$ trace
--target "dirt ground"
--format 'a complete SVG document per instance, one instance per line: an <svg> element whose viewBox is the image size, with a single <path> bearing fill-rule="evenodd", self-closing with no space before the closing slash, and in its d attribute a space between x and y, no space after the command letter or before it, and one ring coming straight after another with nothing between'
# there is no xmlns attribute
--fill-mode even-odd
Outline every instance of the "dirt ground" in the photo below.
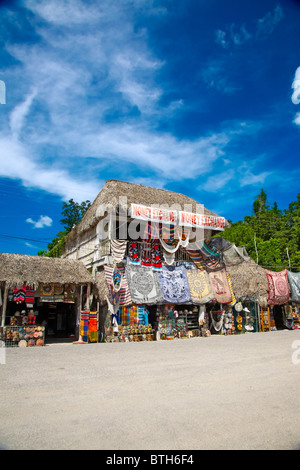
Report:
<svg viewBox="0 0 300 470"><path fill-rule="evenodd" d="M252 333L233 336L218 336L154 342L90 344L57 344L33 348L10 348L5 350L5 364L0 364L0 449L52 450L57 449L134 450L271 449L300 449L300 414L299 410L300 362L296 347L300 348L300 330Z"/></svg>

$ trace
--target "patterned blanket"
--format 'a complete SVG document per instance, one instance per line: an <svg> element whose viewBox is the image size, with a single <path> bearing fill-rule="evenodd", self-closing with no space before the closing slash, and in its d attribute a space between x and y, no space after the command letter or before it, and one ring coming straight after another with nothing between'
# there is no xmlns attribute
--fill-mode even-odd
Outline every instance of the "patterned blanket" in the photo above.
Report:
<svg viewBox="0 0 300 470"><path fill-rule="evenodd" d="M288 279L287 271L286 269L280 272L275 272L265 269L266 274L268 282L268 305L280 305L284 304L288 302L290 298L290 293Z"/></svg>
<svg viewBox="0 0 300 470"><path fill-rule="evenodd" d="M218 303L223 304L231 303L233 299L232 300L232 295L228 281L225 268L218 268L220 269L210 270L209 271L208 275L215 295L215 299Z"/></svg>
<svg viewBox="0 0 300 470"><path fill-rule="evenodd" d="M113 263L116 264L122 262L122 261L124 258L126 251L127 244L127 240L123 241L124 240L118 240L112 239L111 242L111 252L113 259Z"/></svg>
<svg viewBox="0 0 300 470"><path fill-rule="evenodd" d="M127 265L125 269L126 276L128 283L132 301L135 304L153 304L158 303L162 301L162 296L157 276L159 273L153 271L151 267Z"/></svg>
<svg viewBox="0 0 300 470"><path fill-rule="evenodd" d="M120 305L128 305L132 303L132 302L128 285L127 280L125 275L125 271L124 267L119 267L108 265L104 265L104 269L106 281L110 292L119 292L119 297ZM116 279L120 279L121 285L117 287L116 284ZM120 276L117 276L117 272L118 272Z"/></svg>
<svg viewBox="0 0 300 470"><path fill-rule="evenodd" d="M296 302L300 302L300 272L296 273L293 273L288 271L288 279L290 288L291 296L291 301Z"/></svg>
<svg viewBox="0 0 300 470"><path fill-rule="evenodd" d="M187 303L191 301L191 297L187 275L187 272L184 266L171 267L169 266L163 266L162 271L159 272L158 275L160 286L164 301L168 303L175 304Z"/></svg>
<svg viewBox="0 0 300 470"><path fill-rule="evenodd" d="M196 269L188 269L186 272L190 291L191 295L191 299L194 304L200 304L208 302L214 299L214 295L210 281L207 272Z"/></svg>

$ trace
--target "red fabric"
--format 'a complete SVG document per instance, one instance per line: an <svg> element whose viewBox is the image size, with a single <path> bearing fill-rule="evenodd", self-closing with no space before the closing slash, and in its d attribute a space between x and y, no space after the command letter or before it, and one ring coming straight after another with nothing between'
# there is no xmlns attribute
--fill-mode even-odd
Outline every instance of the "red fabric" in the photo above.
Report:
<svg viewBox="0 0 300 470"><path fill-rule="evenodd" d="M266 274L268 282L268 305L280 305L284 304L288 302L290 298L290 293L287 273L286 269L280 272L275 272L265 269Z"/></svg>

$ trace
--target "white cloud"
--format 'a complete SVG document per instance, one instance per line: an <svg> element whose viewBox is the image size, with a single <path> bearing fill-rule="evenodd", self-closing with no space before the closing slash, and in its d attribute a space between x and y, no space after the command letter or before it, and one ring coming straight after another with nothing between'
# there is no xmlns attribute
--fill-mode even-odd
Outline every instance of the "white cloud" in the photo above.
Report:
<svg viewBox="0 0 300 470"><path fill-rule="evenodd" d="M297 125L299 125L300 127L300 112L298 113L297 113L293 122Z"/></svg>
<svg viewBox="0 0 300 470"><path fill-rule="evenodd" d="M226 186L235 176L235 172L233 169L229 169L229 170L222 173L216 175L210 176L204 185L199 187L200 190L203 189L206 191L211 192L217 192Z"/></svg>
<svg viewBox="0 0 300 470"><path fill-rule="evenodd" d="M39 219L36 221L35 221L31 218L26 219L26 222L34 225L34 228L40 228L49 227L51 226L53 221L49 216L45 216L41 215Z"/></svg>
<svg viewBox="0 0 300 470"><path fill-rule="evenodd" d="M298 104L300 103L300 67L298 67L295 73L295 75L294 80L292 84L292 89L293 87L294 91L291 98L292 102L297 105Z"/></svg>
<svg viewBox="0 0 300 470"><path fill-rule="evenodd" d="M271 173L266 171L259 174L254 174L249 170L245 172L244 176L241 177L239 181L240 186L243 187L249 185L255 185L259 183L262 184L264 183L266 179Z"/></svg>
<svg viewBox="0 0 300 470"><path fill-rule="evenodd" d="M284 16L283 11L280 5L277 5L272 12L268 12L265 16L257 21L256 30L256 37L260 39L261 38L265 38L271 34L274 30L278 23L282 20Z"/></svg>
<svg viewBox="0 0 300 470"><path fill-rule="evenodd" d="M16 138L18 137L21 130L25 123L26 118L30 110L31 105L36 95L36 91L33 92L26 96L25 100L18 105L14 108L10 115L10 126L11 132L13 137Z"/></svg>

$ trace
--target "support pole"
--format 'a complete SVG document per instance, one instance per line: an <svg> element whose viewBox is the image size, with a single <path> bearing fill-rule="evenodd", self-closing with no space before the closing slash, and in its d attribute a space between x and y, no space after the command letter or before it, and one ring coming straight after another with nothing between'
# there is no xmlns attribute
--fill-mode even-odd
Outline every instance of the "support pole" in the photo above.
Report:
<svg viewBox="0 0 300 470"><path fill-rule="evenodd" d="M4 297L3 302L2 315L2 319L1 326L3 327L5 326L6 312L7 308L7 304L8 290L7 284L5 281Z"/></svg>

